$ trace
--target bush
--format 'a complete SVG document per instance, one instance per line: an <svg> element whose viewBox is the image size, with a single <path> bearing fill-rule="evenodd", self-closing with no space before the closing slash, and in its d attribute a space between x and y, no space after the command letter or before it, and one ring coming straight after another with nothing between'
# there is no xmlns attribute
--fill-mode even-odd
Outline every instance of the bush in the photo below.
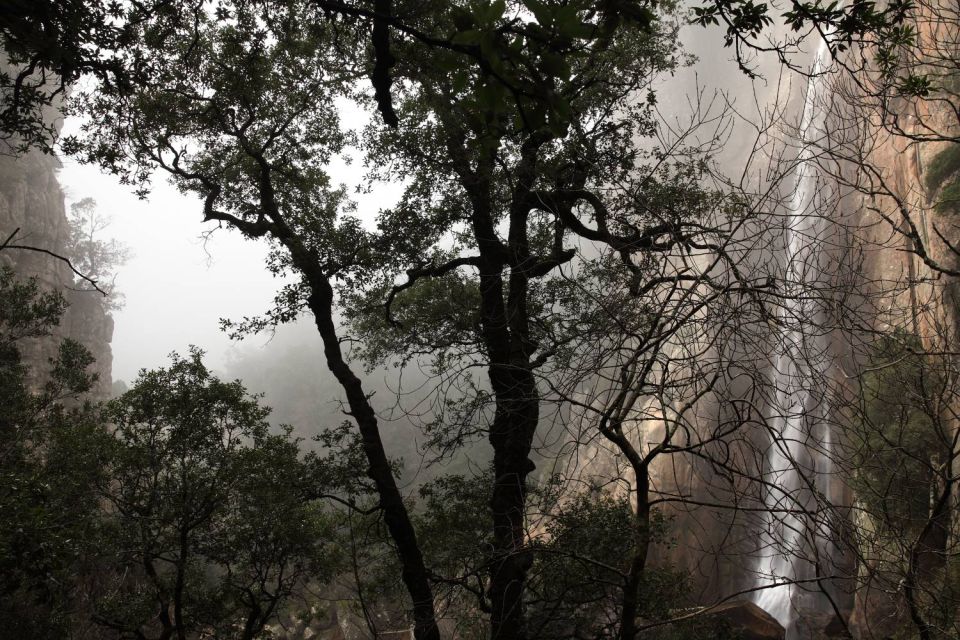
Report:
<svg viewBox="0 0 960 640"><path fill-rule="evenodd" d="M924 354L919 339L903 333L896 333L879 339L871 356L869 371L862 379L863 414L848 434L855 446L854 461L859 473L853 482L858 498L866 512L900 535L916 536L929 518L931 486L938 480L934 471L938 460L949 459L948 437L936 417L937 400L947 393L947 381L941 372L942 365L935 357Z"/></svg>
<svg viewBox="0 0 960 640"><path fill-rule="evenodd" d="M926 185L928 192L932 193L942 185L946 179L960 170L960 145L956 144L951 144L934 156L926 170Z"/></svg>
<svg viewBox="0 0 960 640"><path fill-rule="evenodd" d="M941 191L940 197L935 206L936 211L942 214L955 213L960 212L960 179L956 179Z"/></svg>
<svg viewBox="0 0 960 640"><path fill-rule="evenodd" d="M290 436L290 429L271 434L266 420L269 411L237 381L224 383L206 369L200 349L192 349L188 359L173 353L171 367L142 372L129 390L110 402L105 412L114 426L111 445L104 451L112 481L105 487L106 519L113 533L111 590L98 602L97 622L135 638L149 629L158 628L170 636L236 637L248 640L257 637L309 580L325 581L333 575L339 551L332 544L334 521L312 497L324 488L315 486L308 467L300 460L299 441ZM233 633L239 623L244 633Z"/></svg>

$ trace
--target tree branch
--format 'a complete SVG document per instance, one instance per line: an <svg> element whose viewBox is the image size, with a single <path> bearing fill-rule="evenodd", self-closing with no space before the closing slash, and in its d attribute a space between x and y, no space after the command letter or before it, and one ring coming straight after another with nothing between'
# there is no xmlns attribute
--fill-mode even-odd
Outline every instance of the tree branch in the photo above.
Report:
<svg viewBox="0 0 960 640"><path fill-rule="evenodd" d="M0 251L7 249L13 249L31 251L48 255L66 264L76 276L87 282L98 292L106 297L108 293L99 287L96 280L82 273L74 266L69 258L47 249L25 245L12 244L13 239L19 233L20 229L18 226L0 245Z"/></svg>
<svg viewBox="0 0 960 640"><path fill-rule="evenodd" d="M468 256L454 259L440 265L411 268L406 271L409 280L401 284L394 286L388 294L384 304L386 320L391 326L402 329L403 325L393 317L391 310L393 301L398 294L411 287L420 279L430 277L440 277L462 266L479 266L480 256Z"/></svg>

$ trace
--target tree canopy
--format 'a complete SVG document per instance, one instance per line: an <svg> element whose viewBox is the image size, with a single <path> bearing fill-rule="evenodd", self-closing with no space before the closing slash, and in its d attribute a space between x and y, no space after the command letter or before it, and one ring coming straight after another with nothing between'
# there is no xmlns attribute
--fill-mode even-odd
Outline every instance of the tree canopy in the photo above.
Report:
<svg viewBox="0 0 960 640"><path fill-rule="evenodd" d="M435 372L469 391L436 428L439 441L459 442L461 424L487 439L494 452L491 503L492 555L485 561L493 636L525 638L524 584L533 559L524 524L528 477L535 467L530 457L548 387L537 380L553 378L588 335L584 316L636 317L634 362L650 362L707 299L741 295L759 304L766 283L743 274L729 244L754 213L749 195L710 178L709 147L664 135L656 125L654 81L682 64L671 5L622 13L588 3L528 6L423 4L393 9L415 33L392 44L390 116L358 133L339 123L345 102L384 112L382 85L371 98L363 79L372 65L375 84L382 62L375 37L371 61L341 55L364 45L366 33L319 2L219 4L215 11L168 6L142 22L127 52L141 76L133 88L100 83L95 90L79 91L70 109L90 116L81 135L64 141L64 149L144 187L158 169L204 201L204 218L272 242L271 270L296 275L267 316L236 325L239 334L292 319L304 309L313 312L329 368L344 388L350 413L357 422L388 528L399 552L420 638L437 637L432 590L418 540L385 454L374 407L344 354L334 311L339 299L349 300L353 324L372 358L425 358ZM382 209L373 230L359 222L345 188L331 184L327 164L350 146L360 146L373 181L402 182L405 190L397 205ZM624 594L623 634L633 635L637 591L649 540L643 540ZM621 309L587 305L579 298L596 278L624 291ZM649 528L646 489L642 489L638 532ZM444 45L416 34L455 33ZM620 420L607 433L625 446ZM471 376L474 368L486 370L486 381Z"/></svg>
<svg viewBox="0 0 960 640"><path fill-rule="evenodd" d="M889 62L913 39L905 25L913 5L795 3L781 15L796 37L761 45L775 9L749 0L703 3L690 16L674 2L590 0L443 1L235 0L158 2L22 5L0 25L15 70L1 77L3 130L24 145L48 145L55 132L42 116L79 77L64 112L80 119L80 131L59 141L63 152L114 174L145 198L158 176L199 199L203 220L270 244L266 269L288 280L264 314L224 324L237 337L312 315L328 370L341 388L346 425L320 436L322 453L304 460L288 430L270 435L265 412L239 383L222 383L203 366L199 352L143 376L103 414L115 426L107 441L100 495L113 507L106 524L121 543L97 622L120 633L165 638L197 629L247 638L263 633L282 601L313 579L327 582L335 573L323 543L333 527L314 502L319 495L344 508L349 530L354 586L368 629L376 629L352 519L373 519L373 547L390 557L376 568L394 577L366 582L401 603L419 640L440 639L446 619L470 620L471 632L502 640L582 635L625 639L670 621L684 585L659 553L667 542L670 504L718 510L717 502L671 490L654 471L679 460L711 467L727 496L749 484L790 503L746 510L799 513L814 523L821 513L764 475L754 425L770 426L754 396L760 374L749 358L784 336L782 312L807 293L777 283L785 269L766 271L783 196L807 155L756 183L728 180L713 164L731 112L696 104L688 127L665 127L658 109L657 83L689 62L677 41L681 24L722 24L741 69L751 74L751 52L773 51L786 65L811 33L834 55L876 50L882 79L903 99L928 95L927 76ZM448 474L425 485L415 507L385 446L382 406L365 375L375 366L422 370L423 442L432 461L448 459L470 442L486 442L491 466L469 477ZM600 480L620 489L600 498L592 479L562 499L552 490L567 480L555 467L580 446L597 443L612 450L622 468ZM359 185L337 184L332 165L360 156L367 174ZM401 192L395 201L379 200L383 184Z"/></svg>

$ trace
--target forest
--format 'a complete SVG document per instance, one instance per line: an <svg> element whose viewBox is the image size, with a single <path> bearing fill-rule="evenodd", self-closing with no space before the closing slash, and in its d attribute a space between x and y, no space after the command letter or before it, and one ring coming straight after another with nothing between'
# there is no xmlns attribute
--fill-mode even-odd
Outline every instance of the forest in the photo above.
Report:
<svg viewBox="0 0 960 640"><path fill-rule="evenodd" d="M0 639L288 640L681 640L960 639L960 6L946 0L314 0L0 0L0 511ZM273 302L245 316L224 311L218 329L241 346L225 361L201 340L168 346L163 363L144 357L133 379L114 378L115 330L151 345L167 334L126 312L190 314L187 282L180 301L124 288L124 274L139 257L109 226L110 206L66 184L83 167L155 209L165 189L187 203L195 223L182 235L234 239L258 248ZM239 273L213 286L237 300L254 299L255 285ZM158 276L190 260L170 249L145 268Z"/></svg>

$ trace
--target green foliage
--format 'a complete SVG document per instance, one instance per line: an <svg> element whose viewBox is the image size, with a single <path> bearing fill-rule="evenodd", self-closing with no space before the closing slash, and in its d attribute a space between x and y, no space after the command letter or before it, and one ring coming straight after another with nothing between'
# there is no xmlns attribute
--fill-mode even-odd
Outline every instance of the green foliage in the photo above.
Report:
<svg viewBox="0 0 960 640"><path fill-rule="evenodd" d="M897 89L902 95L907 97L924 98L929 96L935 89L933 81L929 76L914 74L910 74L898 81Z"/></svg>
<svg viewBox="0 0 960 640"><path fill-rule="evenodd" d="M115 239L106 239L102 237L105 229L109 226L110 220L97 211L96 202L91 198L84 198L71 205L68 219L69 225L69 233L64 253L71 261L74 268L88 278L94 281L99 289L107 294L104 304L108 310L116 310L122 307L123 296L114 286L118 270L129 258L129 252L125 246ZM76 285L84 285L83 281Z"/></svg>
<svg viewBox="0 0 960 640"><path fill-rule="evenodd" d="M76 93L72 108L87 115L82 133L63 147L145 189L154 169L164 169L179 188L203 198L205 218L271 241L270 271L292 276L269 313L229 327L240 334L291 321L306 307L313 311L324 340L326 360L345 386L382 499L408 578L422 594L430 588L405 521L406 513L379 454L373 411L338 352L359 339L372 362L424 367L436 382L425 417L431 442L450 452L476 434L488 435L501 473L520 484L520 491L502 480L435 486L436 495L486 487L498 508L481 509L475 499L450 502L449 509L500 521L489 558L452 558L437 546L431 553L451 584L481 600L514 580L523 583L527 555L553 559L534 568L550 578L537 582L529 603L545 633L560 635L569 625L591 627L596 613L609 610L623 553L654 534L617 528L630 517L625 505L585 504L549 515L554 527L543 550L527 550L518 529L503 524L523 512L525 485L543 397L558 382L574 389L583 370L563 365L593 357L620 322L652 345L668 341L687 314L672 311L698 294L696 272L671 261L726 246L748 202L726 196L724 182L710 180L710 145L684 146L699 136L657 128L656 79L682 65L674 5L627 1L393 2L391 12L417 29L391 39L387 64L382 40L367 48L367 22L346 20L320 2L291 0L270 4L223 2L220 17L173 2L140 24L128 54L145 76L130 93L106 84ZM380 212L375 230L359 224L345 188L331 185L326 166L359 137L371 180L402 185L399 203ZM373 105L355 81L368 73L380 79L389 66L393 107L385 110L382 82L374 99L382 113L392 111L398 127L383 127L377 118L357 137L342 128L341 114ZM648 568L641 577L645 615L657 615L653 592L673 583ZM360 450L342 429L322 444L360 467ZM212 439L191 444L188 451L215 456L213 463L164 465L217 468L223 456ZM479 521L444 512L433 498L435 521L459 522L467 533ZM334 304L348 303L349 340L336 333ZM612 530L608 540L596 532L595 557L584 556L579 532ZM650 323L647 310L655 288L666 321ZM511 616L514 604L494 595L488 604ZM187 603L190 615L199 618L200 603ZM417 596L422 621L428 600ZM192 576L184 559L177 575ZM142 453L130 470L150 462ZM363 489L340 485L345 495ZM562 614L554 625L551 606ZM710 282L713 292L729 285ZM440 530L425 519L424 530Z"/></svg>
<svg viewBox="0 0 960 640"><path fill-rule="evenodd" d="M291 595L309 580L329 580L336 565L337 549L329 544L335 523L313 499L319 490L299 456L298 442L289 437L289 430L271 435L266 420L269 412L237 382L222 382L203 365L201 352L194 348L186 360L173 353L170 368L143 371L128 391L108 404L106 415L114 426L112 441L104 455L112 482L103 488L111 507L106 515L114 543L111 587L99 601L98 622L129 634L155 626L180 633L225 633L244 638L257 637Z"/></svg>
<svg viewBox="0 0 960 640"><path fill-rule="evenodd" d="M842 53L855 45L874 44L880 60L895 58L897 48L909 44L913 33L912 27L906 24L915 5L911 0L896 0L882 4L867 0L855 0L848 2L815 0L804 2L793 2L789 9L781 10L779 16L792 31L824 38L833 54ZM750 49L769 50L769 43L762 41L765 30L773 24L772 9L777 9L776 5L745 0L718 0L694 6L691 21L702 26L719 25L726 27L725 46L734 47L737 60L743 70L752 75L753 71L748 66ZM887 72L891 67L880 64L881 72ZM781 44L780 49L787 50L787 45Z"/></svg>
<svg viewBox="0 0 960 640"><path fill-rule="evenodd" d="M847 432L853 451L851 466L856 472L852 486L857 498L858 521L864 525L857 531L866 557L876 558L874 563L883 580L903 587L909 598L911 621L900 625L893 637L901 638L916 637L918 627L942 630L933 636L953 637L957 632L958 598L956 568L951 559L950 508L955 432L950 417L956 398L954 358L946 354L927 352L918 337L898 331L879 337L861 380L862 409Z"/></svg>
<svg viewBox="0 0 960 640"><path fill-rule="evenodd" d="M693 8L693 21L701 26L720 25L721 18L727 25L727 31L725 37L725 46L732 46L737 38L755 38L760 35L765 28L771 25L773 21L768 14L768 5L764 3L756 3L751 0L745 0L738 2L720 3L698 6ZM800 27L796 26L797 18L788 15L786 20L795 22L794 30Z"/></svg>
<svg viewBox="0 0 960 640"><path fill-rule="evenodd" d="M955 179L942 189L937 202L935 208L940 214L957 213L960 209L960 179Z"/></svg>
<svg viewBox="0 0 960 640"><path fill-rule="evenodd" d="M439 357L456 354L459 349L476 344L479 339L479 319L476 314L479 303L479 290L475 280L456 272L445 276L427 280L417 287L404 290L392 300L389 319L379 308L371 314L362 304L377 303L389 293L382 289L367 291L349 307L353 326L367 338L362 345L364 359L372 364L381 364L390 360L394 354L404 353L403 365L409 363L415 355L405 349L411 333L423 350ZM445 366L440 363L436 368L441 369Z"/></svg>
<svg viewBox="0 0 960 640"><path fill-rule="evenodd" d="M21 362L19 348L24 339L47 339L66 307L60 294L42 291L35 280L17 281L9 267L0 270L0 608L9 637L62 639L89 627L91 615L103 632L129 633L178 630L234 638L262 637L263 626L283 612L287 602L310 582L326 582L343 566L342 517L319 500L326 492L347 486L343 476L357 476L358 467L326 468L321 461L301 461L299 441L290 437L289 427L272 434L266 422L268 411L237 382L223 383L207 370L195 349L187 360L174 355L170 368L142 372L134 385L102 409L82 400L94 380L86 371L93 358L78 344L65 341L43 379Z"/></svg>
<svg viewBox="0 0 960 640"><path fill-rule="evenodd" d="M925 179L927 191L931 193L937 189L949 178L960 171L960 144L956 144L950 143L942 150L935 155L925 169Z"/></svg>
<svg viewBox="0 0 960 640"><path fill-rule="evenodd" d="M463 610L467 612L474 607L477 596L485 591L486 566L491 557L492 542L489 528L490 512L490 472L473 476L445 475L425 484L419 491L421 501L416 516L417 531L422 540L424 553L431 570L448 581L444 594L449 599L460 604ZM479 620L473 620L471 624L479 624Z"/></svg>
<svg viewBox="0 0 960 640"><path fill-rule="evenodd" d="M669 522L660 514L654 511L649 525L637 522L628 501L600 494L583 494L563 499L549 515L542 540L535 547L535 560L530 583L530 613L531 627L538 630L536 637L557 639L575 637L614 638L619 624L618 613L630 564L643 538L653 545L669 544ZM668 618L671 610L677 606L686 590L685 575L667 566L647 566L643 571L638 591L639 617L650 620Z"/></svg>
<svg viewBox="0 0 960 640"><path fill-rule="evenodd" d="M566 128L570 106L568 98L553 90L554 80L569 80L572 70L569 59L606 46L620 28L654 29L667 3L642 0L618 0L613 2L536 0L464 2L393 3L393 16L402 16L397 30L434 47L437 63L459 70L454 84L461 89L471 86L477 109L496 114L514 110L518 116L560 134ZM3 99L0 128L6 137L21 136L25 145L48 147L56 132L43 113L55 104L66 86L87 73L124 90L150 72L144 64L128 69L126 53L140 43L140 26L151 19L175 17L177 12L164 5L127 4L110 0L16 0L0 20L0 37L13 62L23 65L21 74L6 69L0 78ZM794 31L806 30L827 36L834 51L842 51L873 33L881 46L897 47L902 40L897 36L913 3L900 0L881 6L866 0L845 3L797 2L779 14ZM347 4L320 0L314 3L322 15L310 23L339 22L354 48L344 51L380 51L368 64L377 68L372 76L378 104L387 120L396 125L389 97L397 57L379 34L367 43L366 30L356 26L368 15ZM735 44L738 61L774 21L770 5L752 0L715 0L695 6L692 21L702 25L725 24L727 47ZM252 13L243 3L225 2L196 10L197 14L243 34L249 27ZM145 45L162 47L164 32L151 32ZM262 20L266 31L277 27L273 15ZM424 16L436 18L442 14L443 28L425 21ZM473 68L484 72L478 82L470 78ZM276 2L275 9L294 4Z"/></svg>
<svg viewBox="0 0 960 640"><path fill-rule="evenodd" d="M46 336L59 321L66 308L66 303L61 294L54 292L41 292L38 282L34 278L24 282L17 281L13 270L3 265L0 269L0 292L5 304L0 307L0 322L3 328L3 333L0 337L0 346L4 353L3 363L10 363L18 358L16 351L16 342L25 338Z"/></svg>
<svg viewBox="0 0 960 640"><path fill-rule="evenodd" d="M96 453L104 433L94 407L81 400L94 379L86 370L93 360L88 352L76 342L63 341L47 372L32 371L21 361L20 350L24 338L48 341L66 306L58 292L42 292L36 280L17 281L11 269L3 266L0 270L0 613L4 620L4 634L14 638L65 638L77 621L77 609L81 601L80 587L98 545L98 496L96 488L103 478Z"/></svg>
<svg viewBox="0 0 960 640"><path fill-rule="evenodd" d="M558 483L552 481L532 487L528 519L540 523L529 548L533 559L526 597L530 638L559 640L574 637L615 638L626 575L638 540L644 537L660 548L669 545L670 521L654 511L649 527L639 526L627 501L599 493L568 495ZM466 634L485 628L475 609L482 604L486 572L493 559L491 534L489 530L491 485L489 472L469 477L450 475L439 478L421 487L416 523L428 564L444 587L439 593L455 613ZM647 620L667 619L686 593L686 575L662 564L644 570L639 591L640 615Z"/></svg>
<svg viewBox="0 0 960 640"><path fill-rule="evenodd" d="M127 32L122 27L126 14L134 12L129 5L113 0L9 0L0 14L0 44L6 55L4 67L0 70L0 139L21 153L32 147L51 152L59 129L58 119L53 116L69 85L85 74L93 74L119 82L119 50L127 41Z"/></svg>
<svg viewBox="0 0 960 640"><path fill-rule="evenodd" d="M881 534L904 540L918 533L930 517L930 494L937 481L938 468L949 455L949 439L939 418L947 382L941 374L935 357L924 354L918 340L904 334L885 336L877 343L868 372L863 376L861 391L865 412L851 434L855 439L856 458L853 463L858 472L855 481L855 490L866 511L879 524Z"/></svg>

